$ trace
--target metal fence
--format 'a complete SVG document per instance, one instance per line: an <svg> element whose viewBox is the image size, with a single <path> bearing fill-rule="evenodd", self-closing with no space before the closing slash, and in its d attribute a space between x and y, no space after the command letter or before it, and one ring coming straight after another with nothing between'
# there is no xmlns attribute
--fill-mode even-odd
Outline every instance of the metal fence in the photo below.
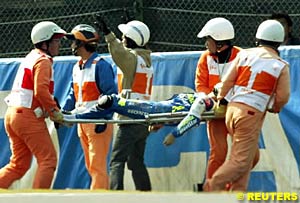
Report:
<svg viewBox="0 0 300 203"><path fill-rule="evenodd" d="M33 26L40 21L45 20L49 20L53 21L69 32L76 25L82 23L93 24L95 13L102 13L105 17L111 29L120 37L121 33L117 30L117 25L124 22L124 9L127 10L130 18L144 21L149 27L151 31L151 35L149 46L154 52L201 50L205 49L203 41L197 38L197 34L208 20L215 17L224 17L230 20L234 26L236 31L236 37L234 43L242 47L249 47L254 45L254 37L257 26L264 20L268 18L273 11L283 11L290 14L294 24L293 29L293 35L298 36L300 27L300 1L292 0L198 0L8 0L0 0L1 5L0 16L0 34L1 40L0 53L0 57L23 57L32 47L30 39L30 33ZM71 55L70 46L70 42L63 40L60 55ZM100 52L104 53L108 52L106 44L102 38L99 48Z"/></svg>

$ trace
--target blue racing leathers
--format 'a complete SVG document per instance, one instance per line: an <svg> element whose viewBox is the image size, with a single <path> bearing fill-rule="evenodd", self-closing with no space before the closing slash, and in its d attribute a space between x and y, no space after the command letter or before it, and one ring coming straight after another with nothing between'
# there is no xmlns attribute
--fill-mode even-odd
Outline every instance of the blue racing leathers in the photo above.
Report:
<svg viewBox="0 0 300 203"><path fill-rule="evenodd" d="M107 118L107 116L113 112L135 119L141 119L145 118L145 115L159 113L170 113L187 111L189 112L173 131L172 134L176 137L182 136L186 131L198 124L201 120L201 114L205 111L209 111L213 109L214 105L214 101L210 98L205 95L197 93L183 93L179 94L176 94L171 98L169 100L156 102L154 101L145 101L141 100L125 99L118 96L114 94L109 96L111 101L111 105L106 108L101 108L98 106L93 107L89 112L74 115L76 119L92 119ZM102 99L104 98L102 95Z"/></svg>

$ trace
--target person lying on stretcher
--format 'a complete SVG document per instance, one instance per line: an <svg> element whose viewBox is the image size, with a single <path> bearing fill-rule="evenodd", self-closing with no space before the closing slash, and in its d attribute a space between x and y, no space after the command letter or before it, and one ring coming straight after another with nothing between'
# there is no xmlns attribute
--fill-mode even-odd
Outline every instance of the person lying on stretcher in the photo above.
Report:
<svg viewBox="0 0 300 203"><path fill-rule="evenodd" d="M186 131L199 124L202 119L201 116L203 112L209 111L213 111L217 105L215 101L212 97L207 95L203 93L182 93L180 94L176 94L171 98L167 100L155 102L156 101L148 101L131 99L127 99L123 98L118 95L114 94L110 95L103 95L98 99L98 103L93 107L87 111L83 113L68 115L64 115L65 121L76 119L93 119L106 118L106 115L109 115L113 112L135 119L144 119L147 115L151 114L164 113L189 112L179 123L170 134L167 135L163 143L166 145L170 145L174 143L175 138L182 136Z"/></svg>

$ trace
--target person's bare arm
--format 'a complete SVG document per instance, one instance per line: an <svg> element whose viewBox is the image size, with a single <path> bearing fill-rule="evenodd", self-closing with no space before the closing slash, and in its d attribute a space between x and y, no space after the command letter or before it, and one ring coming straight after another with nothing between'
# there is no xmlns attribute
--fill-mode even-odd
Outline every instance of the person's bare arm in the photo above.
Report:
<svg viewBox="0 0 300 203"><path fill-rule="evenodd" d="M279 78L278 79L277 85L274 94L275 92L275 102L273 107L273 111L276 113L280 112L281 108L288 102L290 95L290 83L289 68L287 64L286 67L283 69L281 74Z"/></svg>

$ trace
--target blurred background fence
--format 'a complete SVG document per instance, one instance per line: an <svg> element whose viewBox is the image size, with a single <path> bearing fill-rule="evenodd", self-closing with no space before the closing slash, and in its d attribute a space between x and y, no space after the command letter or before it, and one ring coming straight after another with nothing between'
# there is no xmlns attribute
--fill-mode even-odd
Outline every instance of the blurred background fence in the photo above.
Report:
<svg viewBox="0 0 300 203"><path fill-rule="evenodd" d="M93 16L97 13L103 14L112 31L114 31L119 38L121 35L117 28L117 24L124 23L124 10L126 10L129 18L141 20L145 22L149 27L151 31L151 35L149 46L154 52L183 51L201 50L205 49L204 42L197 38L197 34L208 20L212 18L221 16L230 20L235 28L236 32L235 44L242 47L247 47L254 46L254 41L255 31L260 22L268 18L272 12L283 11L289 14L293 21L293 36L299 36L300 20L300 1L291 0L197 0L8 0L0 0L1 5L0 16L0 35L1 39L0 54L0 58L23 57L32 47L30 37L30 33L33 26L37 23L44 20L49 20L55 22L68 32L76 25L82 23L92 24L95 21ZM63 40L60 55L71 55L70 46L70 42ZM108 53L107 47L102 37L99 49L100 53Z"/></svg>

